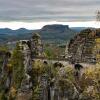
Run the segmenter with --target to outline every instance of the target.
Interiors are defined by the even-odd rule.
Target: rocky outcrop
[[[71,62],[85,62],[92,63],[96,63],[96,53],[97,55],[96,50],[97,50],[99,49],[94,49],[96,45],[96,39],[99,38],[100,38],[100,29],[86,29],[82,31],[73,38],[71,39],[69,44],[68,47],[68,52]]]
[[[41,56],[42,58],[43,54],[43,46],[42,42],[41,37],[38,33],[37,33],[33,34],[33,35],[30,41],[31,46],[30,44],[30,46],[33,57],[37,57]]]
[[[11,67],[9,63],[11,57],[11,53],[8,51],[2,51],[4,52],[0,51],[0,59],[2,59],[2,66],[0,66],[1,67],[0,78],[0,88],[1,86],[0,90],[1,88],[0,93],[4,93],[4,95],[8,96],[8,94],[10,90],[12,83],[12,70],[9,68]]]
[[[25,100],[30,100],[32,97],[32,93],[33,83],[32,79],[33,81],[32,77],[33,78],[31,73],[33,72],[32,63],[32,59],[33,61],[34,57],[37,57],[42,56],[43,52],[43,48],[40,36],[38,35],[40,34],[33,34],[32,38],[29,40],[23,40],[19,41],[20,51],[22,52],[24,59],[23,63],[24,65],[24,77],[21,83],[21,85],[18,91],[17,98],[17,100],[24,100],[22,99],[24,96]]]
[[[24,77],[21,83],[21,85],[18,91],[17,98],[17,100],[23,100],[23,98],[26,98],[24,100],[30,100],[32,97],[32,83],[31,79],[30,81],[31,77],[29,74],[32,70],[32,64],[31,51],[28,45],[29,40],[28,42],[27,40],[25,41],[24,39],[22,42],[21,40],[19,44],[21,48],[22,45],[22,50],[21,51],[24,57],[24,62],[23,60],[24,68]]]
[[[41,56],[42,58],[43,54],[43,45],[41,40],[41,36],[37,33],[33,34],[32,38],[29,40],[20,40],[19,43],[20,48],[24,53],[25,54],[27,55],[27,53],[32,57],[35,58],[33,57],[37,57]],[[30,53],[31,54],[29,54],[29,53]]]

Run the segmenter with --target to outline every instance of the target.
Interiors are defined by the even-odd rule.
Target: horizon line
[[[17,21],[5,22],[1,21],[0,24],[0,28],[9,28],[13,30],[15,30],[21,28],[32,29],[30,30],[37,29],[41,29],[43,26],[48,25],[56,24],[67,25],[70,27],[89,27],[96,28],[100,28],[100,22],[98,21],[75,21],[63,22],[53,21],[49,21],[45,22],[47,21],[41,22],[43,21],[39,22],[27,22],[19,21],[21,22]]]

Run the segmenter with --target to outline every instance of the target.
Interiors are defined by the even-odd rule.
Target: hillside
[[[41,35],[41,36],[43,40],[43,41],[50,42],[65,42],[71,38],[76,33],[70,29],[67,25],[47,25],[42,28],[43,29],[37,30],[30,30],[23,28],[22,28],[15,30],[7,29],[9,28],[0,29],[0,43],[5,43],[10,41],[10,42],[19,40],[24,39],[28,39],[33,35],[31,34],[38,33]]]
[[[73,31],[77,32],[77,33],[85,29],[87,29],[87,27],[70,27]]]
[[[65,41],[70,40],[70,38],[71,38],[75,35],[75,31],[72,31],[69,27],[68,25],[59,25],[53,24],[55,25],[47,25],[42,28],[39,33],[42,37],[42,39],[48,41],[61,42],[67,42]]]
[[[65,61],[67,63],[65,66],[64,61],[62,62],[58,61],[60,60],[49,59],[50,55],[53,56],[53,53],[49,54],[49,56],[45,55],[45,53],[42,43],[41,37],[40,35],[36,33],[28,40],[20,40],[12,52],[10,52],[8,48],[2,46],[0,49],[0,100],[100,100],[100,64],[92,65],[94,64],[86,64],[85,68],[84,64],[80,64],[78,63],[73,65]],[[70,47],[75,44],[73,43],[78,43],[78,45],[76,45],[79,49],[81,45],[82,45],[82,40],[85,45],[85,43],[88,43],[84,41],[83,40],[84,37],[87,41],[93,39],[96,45],[96,47],[100,48],[100,37],[99,39],[100,30],[96,30],[96,32],[94,32],[95,30],[88,29],[82,31],[76,36],[75,37],[73,41],[71,41],[70,46]],[[74,45],[72,50],[76,50]],[[43,59],[44,55],[47,59]],[[92,38],[93,37],[95,37],[95,40]],[[54,53],[57,52],[56,49]],[[72,56],[74,57],[75,56],[76,58],[76,55]],[[83,46],[86,47],[86,46],[87,45]],[[100,51],[97,52],[100,53]],[[100,49],[96,49],[99,50],[100,50]]]
[[[8,28],[2,28],[4,29],[0,29],[0,43],[5,43],[19,40],[23,38],[24,39],[26,39],[26,37],[29,38],[32,32],[36,32],[36,30],[28,30],[24,28],[21,28],[16,30],[12,30]]]

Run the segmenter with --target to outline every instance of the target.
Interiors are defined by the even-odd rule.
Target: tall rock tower
[[[40,35],[38,33],[34,33],[36,34],[33,34],[31,41],[31,48],[32,56],[35,57],[42,57],[43,55],[43,47]]]

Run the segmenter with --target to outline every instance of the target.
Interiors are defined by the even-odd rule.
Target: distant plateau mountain
[[[76,34],[76,33],[78,29],[78,31],[82,29],[77,28],[69,28],[69,26],[67,25],[58,25],[54,24],[52,25],[47,25],[42,28],[43,29],[35,30],[30,30],[23,28],[18,29],[16,30],[12,30],[8,28],[4,28],[0,29],[0,43],[5,43],[9,42],[16,41],[23,39],[27,39],[31,38],[32,34],[37,33],[39,33],[41,36],[43,41],[52,42],[63,42],[69,40]]]

